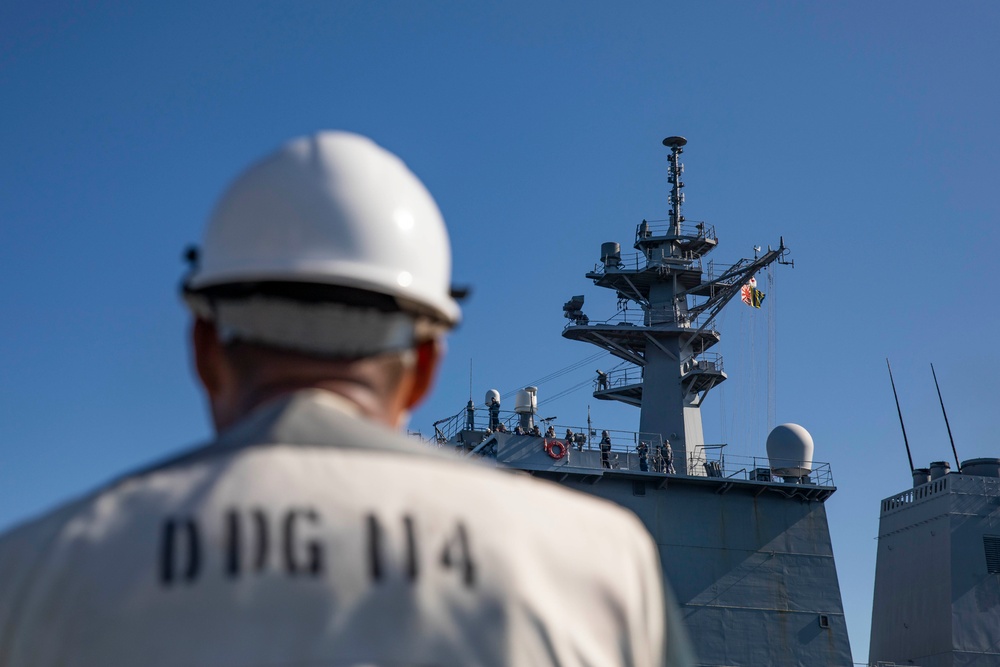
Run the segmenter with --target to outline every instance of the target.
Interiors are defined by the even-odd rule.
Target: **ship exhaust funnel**
[[[930,463],[930,477],[931,481],[942,478],[950,472],[950,464],[946,461],[938,461]]]
[[[985,477],[1000,478],[1000,459],[996,458],[976,458],[963,461],[960,468],[961,474]]]

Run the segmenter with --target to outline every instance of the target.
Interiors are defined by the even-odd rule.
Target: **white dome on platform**
[[[537,388],[532,385],[518,391],[515,396],[515,412],[521,414],[535,414],[537,410]]]
[[[783,477],[801,477],[809,474],[812,469],[814,442],[809,432],[802,426],[792,423],[787,423],[775,427],[768,436],[766,442],[766,448],[770,466],[774,473]]]

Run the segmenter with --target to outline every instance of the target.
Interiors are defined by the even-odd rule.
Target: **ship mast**
[[[726,379],[721,356],[708,352],[722,338],[712,325],[719,312],[757,272],[776,261],[786,264],[784,243],[753,260],[743,259],[717,275],[704,276],[701,258],[713,250],[718,242],[714,228],[701,223],[685,224],[681,155],[687,140],[673,135],[662,141],[670,150],[667,179],[671,186],[667,224],[643,221],[636,228],[634,246],[637,256],[623,259],[618,242],[603,243],[601,251],[601,265],[585,275],[598,286],[615,291],[620,302],[637,304],[643,313],[642,323],[626,321],[623,310],[606,322],[591,322],[582,311],[584,296],[575,296],[564,305],[564,314],[570,321],[562,335],[567,338],[591,343],[641,368],[641,374],[601,377],[594,398],[620,401],[640,408],[640,437],[653,444],[668,440],[673,448],[675,467],[679,474],[703,475],[703,430],[700,410],[708,391]]]

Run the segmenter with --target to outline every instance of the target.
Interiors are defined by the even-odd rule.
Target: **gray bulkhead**
[[[652,533],[659,549],[663,571],[678,599],[701,666],[851,666],[852,660],[824,501],[835,488],[789,484],[601,469],[599,451],[572,451],[562,460],[554,461],[539,447],[537,438],[501,436],[497,454],[498,462],[553,480],[565,486],[606,499],[632,510]]]
[[[925,667],[1000,667],[1000,477],[950,473],[883,500],[881,506],[869,660]],[[967,460],[962,469],[971,469]]]

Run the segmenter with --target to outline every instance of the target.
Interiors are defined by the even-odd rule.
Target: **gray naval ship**
[[[901,410],[899,416],[913,482],[912,488],[882,500],[881,505],[869,658],[874,665],[921,665],[925,667],[1000,667],[1000,458],[975,458],[960,463],[939,387],[938,394],[957,468],[953,473],[947,460],[932,462],[929,468],[914,468]]]
[[[538,388],[529,385],[515,393],[513,410],[503,409],[500,392],[490,389],[482,407],[470,401],[466,408],[434,425],[437,442],[617,503],[635,512],[656,539],[664,576],[671,582],[702,666],[848,666],[853,664],[824,502],[836,491],[829,464],[813,462],[813,442],[806,429],[794,424],[778,425],[766,438],[767,459],[728,456],[724,445],[704,442],[701,408],[712,389],[727,379],[721,356],[710,351],[721,339],[714,325],[717,316],[735,296],[757,307],[763,295],[755,289],[754,275],[775,263],[789,264],[783,240],[773,249],[724,267],[702,260],[719,243],[713,226],[687,221],[682,213],[683,137],[669,137],[662,142],[669,149],[668,178],[670,190],[668,218],[658,223],[643,221],[635,227],[634,254],[623,255],[617,242],[602,244],[599,264],[585,276],[597,286],[614,291],[622,308],[612,318],[596,322],[583,313],[585,296],[573,296],[564,306],[566,339],[593,344],[628,363],[615,373],[599,373],[592,395],[597,399],[617,401],[640,408],[637,432],[605,430],[589,423],[584,428],[553,424],[537,416]]]

